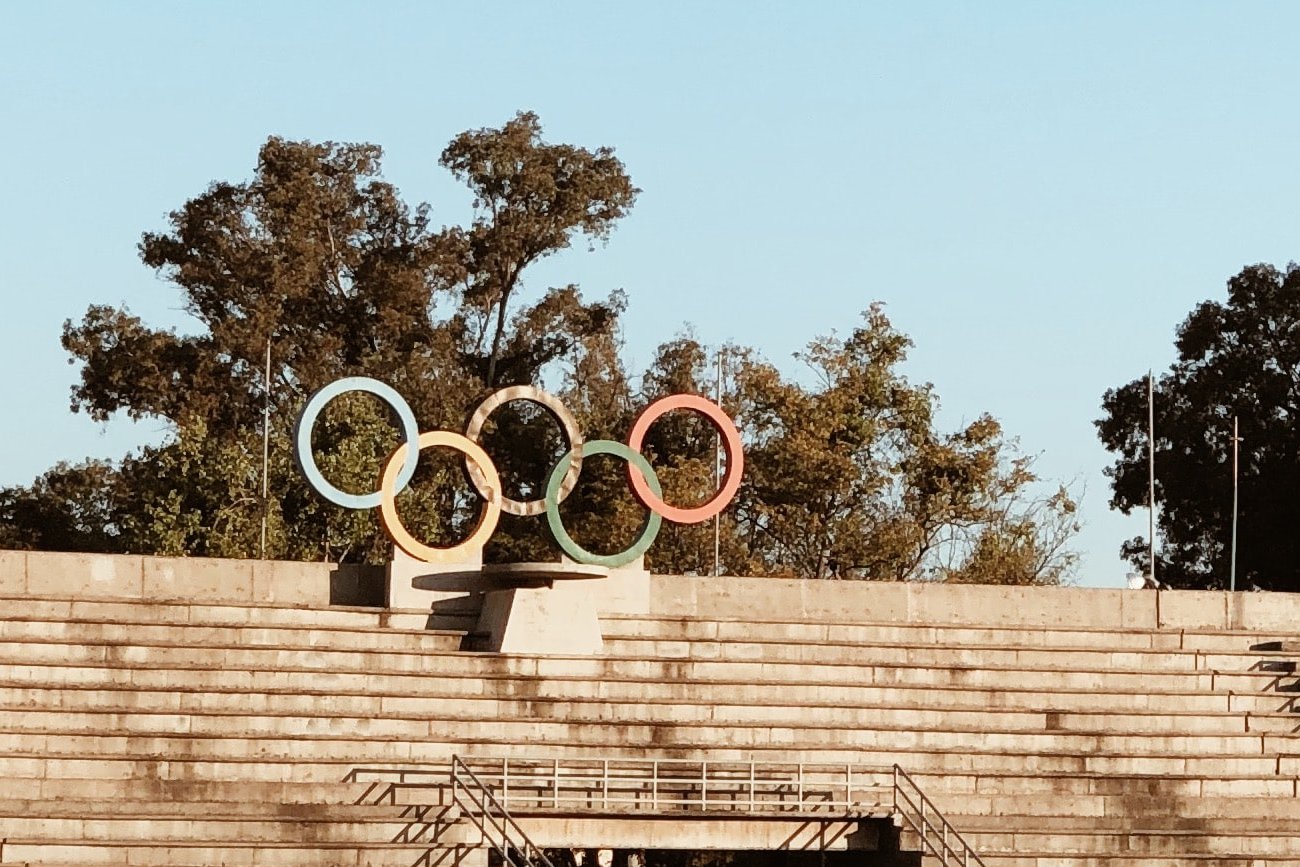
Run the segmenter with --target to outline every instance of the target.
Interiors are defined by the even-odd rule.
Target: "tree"
[[[865,314],[864,323],[845,338],[827,337],[814,341],[800,357],[816,376],[816,389],[785,381],[771,365],[748,362],[741,367],[739,394],[749,442],[748,470],[737,510],[737,530],[745,541],[752,572],[879,580],[946,580],[991,583],[1057,583],[1068,576],[1075,559],[1065,546],[1077,527],[1074,503],[1064,491],[1045,498],[1034,495],[1031,462],[1003,438],[1000,425],[986,414],[951,435],[934,429],[936,399],[930,386],[913,386],[897,370],[911,344],[876,305]]]
[[[912,386],[897,370],[911,344],[876,305],[848,338],[826,337],[813,341],[800,357],[815,375],[812,388],[788,379],[749,348],[726,346],[728,375],[722,398],[724,408],[736,419],[746,448],[746,470],[735,505],[724,513],[718,527],[721,560],[726,573],[871,580],[938,580],[989,583],[1058,583],[1069,578],[1077,558],[1067,547],[1078,527],[1075,504],[1065,489],[1040,494],[1031,461],[1003,437],[999,424],[987,415],[951,435],[935,429],[936,399],[930,386]],[[652,426],[645,444],[671,502],[691,506],[708,498],[715,488],[713,430],[691,414],[670,414]],[[712,393],[717,362],[692,336],[686,335],[664,344],[642,379],[641,405],[670,391]],[[714,529],[711,523],[682,527],[666,525],[649,558],[656,571],[705,573],[713,567]]]
[[[110,553],[116,551],[115,504],[118,498],[118,478],[112,465],[106,462],[89,460],[78,464],[60,463],[35,480],[31,486],[0,489],[0,548]]]
[[[1177,360],[1154,383],[1156,492],[1159,536],[1157,578],[1176,587],[1225,588],[1229,581],[1232,519],[1232,421],[1239,417],[1242,436],[1237,584],[1275,590],[1300,591],[1300,498],[1300,433],[1295,424],[1300,415],[1300,268],[1292,262],[1284,271],[1262,264],[1247,267],[1228,281],[1226,302],[1206,301],[1198,305],[1176,330]],[[1147,504],[1147,384],[1145,376],[1104,393],[1102,418],[1096,422],[1101,441],[1117,458],[1106,471],[1112,483],[1111,505],[1126,514]],[[1138,537],[1124,544],[1122,554],[1145,572],[1148,540]]]
[[[607,240],[615,222],[630,210],[638,192],[609,147],[590,151],[568,145],[549,145],[540,140],[541,127],[537,115],[525,111],[499,129],[485,129],[462,133],[445,148],[440,162],[473,191],[476,215],[469,229],[450,229],[442,237],[455,260],[455,280],[461,287],[468,308],[477,313],[464,332],[481,361],[484,385],[530,383],[543,356],[558,354],[564,345],[563,332],[538,334],[503,351],[507,328],[507,306],[520,284],[522,272],[533,263],[568,247],[576,233],[594,240]]]
[[[428,205],[408,205],[382,176],[378,146],[267,140],[250,181],[216,183],[171,214],[168,230],[143,235],[140,257],[175,289],[199,327],[193,335],[154,329],[124,309],[98,305],[64,328],[63,344],[82,368],[71,406],[103,421],[117,413],[166,421],[171,435],[116,462],[57,466],[31,486],[0,491],[0,545],[235,557],[259,554],[264,524],[271,557],[383,562],[391,549],[373,513],[336,508],[312,492],[292,462],[292,424],[311,391],[341,376],[368,375],[392,384],[410,403],[421,429],[462,429],[468,413],[499,386],[536,383],[560,394],[587,439],[625,439],[640,408],[671,392],[712,393],[718,357],[688,333],[663,343],[640,378],[629,377],[621,359],[619,323],[627,302],[620,291],[589,303],[576,286],[528,287],[527,268],[580,240],[605,241],[639,193],[612,151],[545,143],[537,116],[524,112],[502,126],[457,135],[440,162],[475,194],[470,225],[433,228]],[[818,379],[811,389],[790,380],[743,345],[724,348],[729,372],[721,403],[740,427],[748,465],[736,502],[718,519],[718,549],[727,572],[812,577],[1050,582],[1068,574],[1074,505],[1066,493],[1040,498],[1029,462],[987,416],[950,435],[935,430],[933,390],[909,384],[897,371],[910,344],[875,306],[849,337],[816,340],[801,358]],[[332,400],[313,428],[314,457],[325,476],[347,491],[369,491],[398,438],[390,411],[366,394]],[[566,526],[580,545],[599,554],[622,550],[638,535],[646,513],[630,494],[624,462],[599,455],[584,462],[581,483],[560,507]],[[494,411],[480,436],[511,498],[537,499],[566,443],[548,414],[526,403]],[[480,509],[457,456],[440,450],[422,455],[414,481],[397,500],[406,527],[431,544],[447,545],[464,535]],[[692,506],[713,497],[716,434],[692,413],[670,413],[650,427],[643,446],[671,503]],[[714,568],[714,525],[664,525],[647,563],[658,571],[706,573]],[[543,519],[503,516],[484,556],[495,561],[553,559],[557,552]],[[269,497],[261,496],[262,420],[269,407]],[[263,383],[269,348],[272,384]]]
[[[575,285],[548,289],[530,305],[518,302],[527,266],[568,246],[575,235],[603,240],[632,205],[637,191],[611,150],[545,144],[536,115],[525,113],[497,128],[464,133],[450,144],[440,162],[474,191],[476,211],[471,227],[431,229],[428,205],[409,207],[381,176],[378,146],[269,140],[260,152],[255,178],[245,183],[217,182],[172,214],[170,231],[144,235],[140,257],[180,291],[184,306],[202,328],[193,336],[153,329],[124,309],[93,305],[80,323],[66,323],[62,343],[82,367],[71,408],[103,421],[118,412],[168,421],[173,434],[163,446],[127,457],[112,474],[144,487],[121,504],[126,511],[103,544],[120,549],[250,556],[257,553],[263,510],[273,530],[269,554],[380,559],[387,547],[370,513],[342,513],[317,501],[285,461],[273,468],[270,504],[262,504],[258,482],[262,409],[269,397],[273,455],[288,456],[291,424],[308,393],[342,375],[371,375],[387,381],[404,394],[424,429],[462,427],[467,411],[497,383],[534,382],[613,333],[624,302],[617,292],[604,302],[586,303]],[[346,442],[348,461],[334,460],[330,478],[367,490],[397,438],[376,402],[360,397],[331,403],[314,436],[322,460]],[[460,535],[474,511],[453,460],[431,456],[399,504],[411,531],[438,544]],[[510,485],[535,484],[554,436],[523,437],[516,428],[510,449],[492,448]],[[268,345],[274,367],[269,396],[262,380]],[[546,425],[525,413],[514,425]],[[509,550],[510,527],[501,537]]]

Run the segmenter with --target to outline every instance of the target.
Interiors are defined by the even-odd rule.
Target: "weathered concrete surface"
[[[253,599],[253,560],[238,561],[203,558],[143,558],[143,584],[141,594],[143,598],[162,600],[190,600],[198,602],[217,601],[225,599]]]
[[[143,598],[144,558],[139,556],[30,552],[27,556],[27,594],[38,596],[55,596],[85,598]]]
[[[256,603],[327,608],[331,602],[361,600],[373,568],[354,564],[342,564],[64,553],[0,551],[0,594],[56,598],[146,600],[155,601]],[[351,594],[339,590],[345,585],[355,585]]]
[[[650,611],[657,616],[841,623],[907,622],[998,626],[1104,628],[1155,630],[1218,628],[1244,630],[1300,629],[1300,594],[1214,591],[1145,591],[1066,587],[1014,587],[920,583],[820,581],[765,578],[652,575],[650,586]]]
[[[486,649],[506,653],[588,655],[600,653],[604,646],[594,598],[587,585],[605,580],[605,578],[559,581],[554,586],[530,588],[526,587],[489,591],[485,595],[476,631],[487,635]]]
[[[610,576],[586,588],[600,614],[805,622],[812,626],[835,623],[935,623],[1000,627],[1065,627],[1140,630],[1214,629],[1260,631],[1300,628],[1300,594],[1113,590],[1089,588],[1039,588],[873,582],[807,581],[763,578],[648,575],[637,566],[612,571]],[[353,594],[363,595],[361,573],[367,568],[326,564],[0,551],[0,593],[61,597],[250,602],[327,607],[340,575],[358,585]],[[389,570],[389,608],[404,610],[447,611],[459,627],[471,628],[481,608],[483,593],[500,585],[434,587],[440,571],[463,571],[474,563],[435,568],[399,555]]]
[[[1300,636],[1300,603],[1288,595],[943,586],[628,575],[574,584],[604,619],[601,656],[461,653],[456,635],[393,630],[393,623],[427,626],[441,602],[426,592],[414,610],[332,608],[334,566],[292,564],[0,552],[0,755],[0,827],[10,836],[4,859],[113,864],[413,864],[420,846],[388,842],[428,825],[395,826],[369,806],[345,822],[339,813],[356,791],[334,789],[355,766],[423,764],[443,774],[452,753],[516,758],[671,757],[703,761],[817,761],[887,768],[896,761],[914,772],[937,804],[967,825],[994,867],[1124,867],[1217,862],[1215,867],[1292,863],[1299,831],[1300,721],[1292,709],[1300,674],[1287,667],[1291,655],[1251,647]],[[640,818],[617,820],[528,817],[542,843],[601,846],[838,847],[812,822],[770,839],[756,821]],[[462,826],[428,845],[441,858],[465,830]],[[392,807],[421,805],[418,794],[405,789]],[[481,599],[487,585],[453,591]]]
[[[0,550],[0,593],[18,596],[26,593],[27,587],[27,552]]]
[[[629,815],[613,819],[603,816],[570,816],[566,817],[526,816],[519,819],[520,824],[537,845],[545,848],[574,847],[727,850],[773,850],[812,851],[856,849],[874,851],[878,839],[876,822],[870,819],[861,821],[771,818],[751,819],[747,817],[708,818],[696,815],[652,817]]]

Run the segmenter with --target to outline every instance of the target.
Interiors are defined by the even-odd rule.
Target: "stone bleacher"
[[[603,758],[849,765],[882,773],[902,765],[992,867],[1137,867],[1141,865],[1260,867],[1300,862],[1300,746],[1292,642],[1300,639],[1300,602],[1284,594],[973,587],[653,576],[637,594],[604,603],[604,654],[589,657],[465,652],[460,631],[422,629],[428,612],[333,605],[365,580],[326,565],[0,553],[0,865],[403,865],[484,862],[479,836],[449,802],[443,780],[453,755],[580,762]],[[519,820],[542,846],[735,846],[736,820],[561,816],[522,808]],[[383,799],[358,768],[426,773],[431,783],[392,788]],[[738,839],[781,841],[779,825],[754,826]],[[861,864],[916,863],[862,851]],[[886,794],[862,814],[888,814]],[[915,835],[902,834],[902,848],[917,850]]]

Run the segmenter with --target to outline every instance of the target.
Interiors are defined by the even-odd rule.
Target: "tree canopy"
[[[1064,490],[1042,496],[1028,459],[987,415],[949,434],[936,430],[934,390],[909,383],[898,370],[911,344],[875,305],[847,335],[817,338],[799,358],[814,381],[801,385],[745,346],[706,348],[687,333],[661,343],[648,370],[629,373],[621,357],[619,323],[628,303],[619,289],[591,302],[576,285],[538,287],[527,284],[529,266],[574,244],[605,242],[639,194],[613,150],[547,143],[536,115],[523,112],[499,127],[461,133],[442,152],[440,163],[473,192],[474,213],[468,225],[434,228],[429,205],[407,205],[381,174],[381,150],[373,145],[267,140],[250,181],[215,183],[170,215],[168,229],[143,235],[139,254],[178,294],[199,328],[192,335],[152,328],[125,309],[98,305],[64,326],[63,343],[81,369],[71,408],[103,421],[117,414],[165,420],[170,432],[162,444],[137,450],[118,461],[56,466],[31,485],[0,491],[0,546],[256,557],[264,517],[268,527],[268,557],[383,561],[390,550],[373,513],[335,508],[311,492],[292,461],[292,423],[311,392],[342,375],[368,375],[389,383],[409,401],[422,429],[463,429],[467,412],[499,386],[534,383],[557,393],[572,410],[586,438],[624,439],[639,409],[671,392],[712,393],[720,352],[727,372],[723,404],[740,429],[748,458],[740,493],[720,520],[718,545],[726,572],[810,577],[1054,583],[1068,576],[1074,561],[1067,544],[1076,527],[1074,504]],[[366,395],[348,395],[331,403],[315,427],[312,450],[323,473],[344,490],[373,490],[380,463],[399,441],[388,410]],[[547,413],[517,401],[494,412],[481,437],[512,497],[536,498],[564,443]],[[561,512],[577,541],[592,550],[618,550],[631,541],[643,519],[617,460],[591,458]],[[463,534],[479,508],[454,455],[426,451],[414,482],[398,500],[405,526],[432,544],[450,544]],[[710,498],[715,485],[715,438],[706,421],[676,412],[652,425],[644,446],[672,503],[695,504]],[[713,567],[714,527],[666,525],[648,559],[661,572],[709,572]],[[542,518],[503,518],[486,554],[497,561],[557,557]],[[269,497],[260,494],[263,412],[270,437]],[[267,352],[271,359],[270,389],[264,383]]]
[[[1300,499],[1300,433],[1295,424],[1300,415],[1300,267],[1292,263],[1283,270],[1264,264],[1249,266],[1228,281],[1226,302],[1206,301],[1198,305],[1176,330],[1177,360],[1154,383],[1156,498],[1158,520],[1157,579],[1176,587],[1224,588],[1229,585],[1232,523],[1232,437],[1234,416],[1240,421],[1238,588],[1300,591]],[[1143,377],[1106,392],[1097,426],[1102,443],[1117,456],[1107,472],[1112,481],[1111,505],[1125,513],[1147,506],[1147,380]],[[1147,539],[1139,537],[1124,544],[1123,553],[1142,570],[1146,569]]]

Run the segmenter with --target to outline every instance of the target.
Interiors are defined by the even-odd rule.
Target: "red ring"
[[[720,488],[712,498],[702,505],[691,508],[672,507],[651,491],[643,475],[628,463],[628,478],[636,498],[645,507],[676,523],[687,524],[700,523],[713,517],[722,511],[738,491],[743,471],[743,452],[739,433],[733,422],[717,404],[699,395],[677,394],[659,399],[648,406],[636,419],[629,435],[628,446],[639,454],[645,436],[653,422],[668,412],[680,409],[693,410],[705,416],[720,434],[727,459],[727,468]]]

